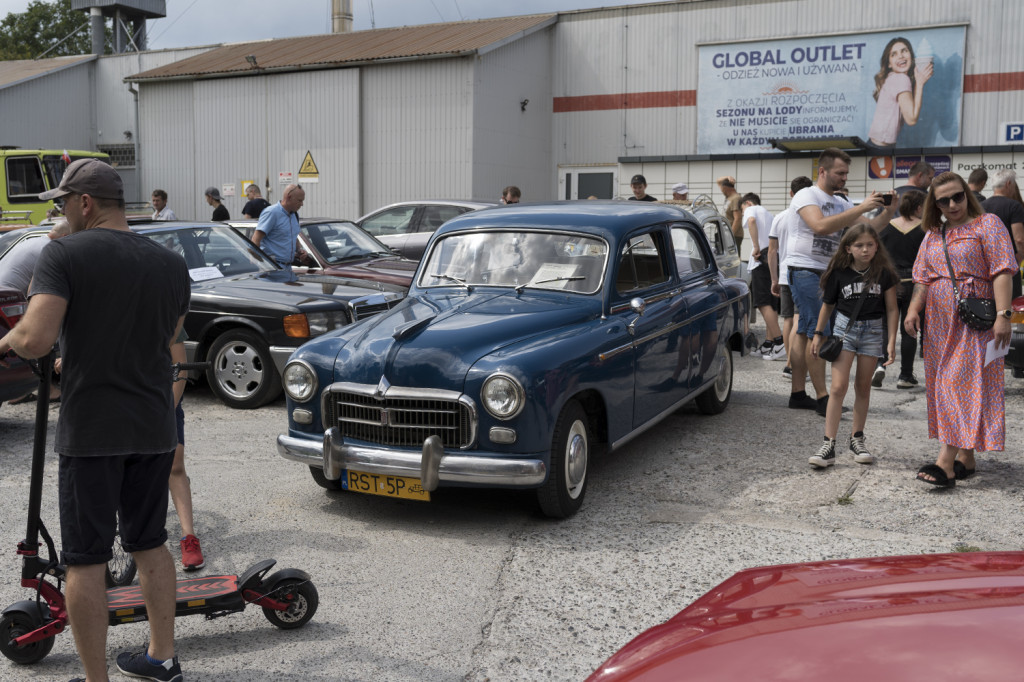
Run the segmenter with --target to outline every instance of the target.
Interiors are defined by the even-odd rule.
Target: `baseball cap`
[[[672,186],[672,193],[684,194],[688,194],[688,187],[686,183],[679,182]]]
[[[87,194],[95,198],[124,200],[123,182],[117,172],[108,164],[93,158],[76,160],[67,167],[58,187],[38,195],[39,200],[48,200],[73,194]]]
[[[635,174],[632,178],[630,182],[631,185],[638,184],[648,184],[644,176],[640,174]]]
[[[214,200],[218,201],[222,200],[219,190],[215,187],[211,186],[205,190],[204,194],[213,198]]]

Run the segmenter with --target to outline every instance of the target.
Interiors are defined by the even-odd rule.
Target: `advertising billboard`
[[[896,148],[958,146],[960,137],[966,26],[946,27],[700,46],[698,96],[698,154],[760,153],[772,150],[771,139],[787,140],[832,137],[858,137],[881,156]]]

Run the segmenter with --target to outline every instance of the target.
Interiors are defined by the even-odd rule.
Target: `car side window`
[[[402,206],[384,211],[363,221],[360,227],[372,235],[376,236],[406,233],[410,231],[412,218],[416,210],[416,206]]]
[[[433,232],[445,222],[463,213],[465,209],[453,206],[432,206],[425,206],[419,225],[418,231],[423,232]]]
[[[620,253],[616,282],[617,291],[621,294],[641,290],[669,280],[665,250],[660,233],[647,233],[630,238],[624,245]]]
[[[672,227],[671,233],[674,257],[680,278],[684,278],[691,274],[701,272],[708,268],[708,261],[700,245],[696,232],[683,226]]]
[[[722,238],[720,225],[717,220],[710,220],[702,226],[716,256],[724,255],[725,251],[725,245]],[[675,238],[674,233],[672,238]]]
[[[7,159],[6,166],[7,184],[6,191],[10,202],[39,202],[38,194],[47,191],[43,178],[43,172],[39,160],[34,157],[15,157]]]

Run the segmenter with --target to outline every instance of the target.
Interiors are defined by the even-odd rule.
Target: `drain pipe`
[[[133,97],[134,111],[134,121],[135,133],[133,137],[136,183],[136,202],[141,202],[143,196],[141,179],[142,161],[140,157],[140,147],[139,108],[139,92],[137,88],[130,84],[128,88]]]

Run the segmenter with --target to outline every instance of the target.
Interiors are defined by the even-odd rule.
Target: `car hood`
[[[421,294],[411,297],[395,308],[348,332],[348,343],[342,348],[337,360],[336,377],[340,380],[375,385],[383,377],[395,386],[415,386],[461,391],[466,372],[478,359],[541,333],[550,334],[554,330],[599,315],[600,305],[598,298],[572,297],[572,303],[567,303],[565,294],[544,294],[524,293],[518,296],[509,292],[474,292],[467,294]]]
[[[192,283],[193,295],[203,294],[261,301],[270,304],[276,303],[296,306],[305,304],[328,303],[333,302],[332,308],[336,307],[338,299],[346,300],[379,293],[375,289],[350,286],[329,281],[304,281],[293,274],[282,271],[264,272],[205,280]]]
[[[795,682],[827,680],[912,680],[947,681],[967,679],[1019,680],[1019,634],[1024,623],[1024,552],[1006,552],[894,557],[848,560],[756,568],[736,574],[668,621],[641,634],[611,658],[588,679],[592,682],[628,680],[785,680]]]
[[[341,263],[329,265],[322,271],[326,274],[357,279],[374,280],[407,288],[411,285],[413,274],[418,266],[417,262],[397,257],[385,257],[351,263]]]

